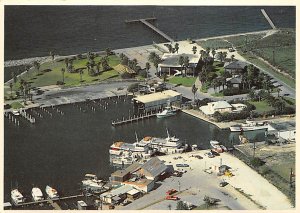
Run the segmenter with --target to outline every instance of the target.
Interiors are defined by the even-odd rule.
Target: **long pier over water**
[[[264,9],[261,9],[261,11],[265,18],[266,18],[270,25],[274,30],[277,29],[276,27],[269,16],[268,15]]]
[[[150,20],[156,20],[156,18],[154,17],[150,18],[139,19],[131,20],[125,20],[125,23],[131,23],[140,22],[142,23],[157,33],[163,37],[167,40],[171,42],[174,42],[174,39],[173,39],[165,33],[147,21]]]

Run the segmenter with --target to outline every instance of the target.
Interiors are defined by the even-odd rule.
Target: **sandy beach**
[[[164,200],[166,191],[173,188],[180,192],[176,194],[182,201],[186,201],[198,206],[204,204],[203,199],[205,195],[222,200],[218,205],[219,209],[250,210],[266,209],[267,210],[288,210],[293,208],[287,197],[274,186],[261,176],[237,158],[227,153],[223,153],[219,156],[214,158],[208,158],[205,154],[209,151],[204,150],[181,154],[181,159],[174,159],[179,154],[158,157],[166,162],[164,163],[173,165],[174,169],[181,170],[175,166],[179,163],[185,163],[190,166],[182,169],[186,171],[182,177],[170,177],[164,180],[158,188],[152,191],[141,198],[126,206],[118,206],[117,209],[125,209],[129,210],[138,209],[154,210],[153,209],[167,210],[170,203],[172,209],[176,209],[176,201]],[[217,169],[221,163],[230,167],[234,177],[217,176]],[[230,184],[223,187],[218,186],[221,180],[224,180]],[[200,155],[204,159],[197,159],[191,155]],[[203,171],[211,167],[211,175]]]

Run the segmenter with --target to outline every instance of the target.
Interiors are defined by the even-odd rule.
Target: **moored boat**
[[[171,106],[167,106],[162,112],[156,114],[157,118],[162,118],[172,116],[176,114],[177,110],[172,108]]]
[[[59,197],[57,190],[47,185],[45,189],[46,193],[50,199],[58,199]]]
[[[24,203],[25,199],[21,193],[20,193],[18,189],[13,189],[11,192],[11,200],[13,204],[17,206],[23,203]]]
[[[44,200],[43,194],[41,190],[39,188],[35,187],[33,188],[32,189],[31,194],[34,201],[39,201]]]
[[[19,110],[14,110],[12,111],[13,115],[17,116],[21,115],[20,114]]]
[[[246,121],[246,122],[241,124],[237,124],[230,127],[230,131],[233,132],[250,131],[266,129],[270,130],[270,126],[268,122],[258,122],[247,120]]]

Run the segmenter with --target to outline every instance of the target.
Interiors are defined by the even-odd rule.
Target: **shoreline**
[[[51,57],[49,56],[36,56],[38,57],[25,58],[21,59],[9,60],[4,61],[4,67],[12,67],[16,66],[27,65],[33,63],[34,61],[38,61],[39,62],[44,63],[48,61],[51,61]],[[200,41],[212,39],[223,38],[235,36],[246,35],[251,34],[255,34],[266,33],[272,31],[277,31],[272,29],[271,29],[269,30],[264,30],[248,32],[232,34],[229,34],[217,36],[208,37],[204,38],[194,39],[196,41]],[[85,54],[87,53],[79,53],[75,54],[63,55],[55,55],[55,59],[59,58],[72,57],[77,55],[78,54]],[[114,49],[111,51],[120,51],[120,50],[133,48],[146,46],[150,46],[153,44],[149,43],[151,44],[145,44],[147,45],[129,47],[125,48],[120,48]],[[95,51],[95,53],[102,53],[106,51],[101,50],[103,51]],[[187,40],[185,38],[184,40],[179,40],[174,42],[179,42]],[[164,43],[160,43],[158,44],[171,43],[169,42],[165,42]]]

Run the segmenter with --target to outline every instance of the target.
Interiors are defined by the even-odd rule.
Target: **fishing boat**
[[[163,118],[175,115],[177,111],[177,110],[172,108],[171,106],[167,106],[163,111],[156,114],[157,118]]]
[[[47,185],[45,189],[46,193],[50,199],[58,199],[59,197],[57,190]]]
[[[21,193],[20,193],[18,189],[13,189],[11,192],[11,200],[13,204],[17,206],[23,203],[24,203],[25,199]]]
[[[44,200],[43,194],[41,190],[39,188],[35,187],[33,188],[32,189],[31,194],[34,201],[40,201]]]
[[[240,124],[234,125],[230,127],[230,131],[233,132],[250,131],[265,129],[269,129],[270,127],[270,126],[268,122],[258,122],[247,120],[245,121],[247,122]]]
[[[82,180],[82,186],[84,189],[94,191],[98,191],[98,192],[104,189],[104,185],[105,185],[103,181],[104,180],[98,180],[97,176],[93,174],[86,174],[84,178],[84,180]]]

